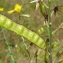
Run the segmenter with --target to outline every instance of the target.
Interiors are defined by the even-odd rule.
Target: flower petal
[[[22,5],[16,4],[14,8],[14,12],[15,11],[19,13],[22,9]]]
[[[8,11],[8,14],[12,14],[14,11],[15,10],[12,10]]]

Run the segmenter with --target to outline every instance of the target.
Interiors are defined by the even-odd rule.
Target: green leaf
[[[28,29],[22,25],[20,25],[16,23],[4,16],[0,14],[0,26],[5,27],[5,28],[14,32],[18,34],[19,35],[23,36],[24,37],[36,45],[41,48],[44,48],[45,46],[45,42],[39,35],[32,31]]]

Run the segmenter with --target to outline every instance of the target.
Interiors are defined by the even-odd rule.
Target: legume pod
[[[16,33],[19,35],[23,36],[24,37],[36,45],[41,48],[44,48],[45,46],[45,42],[44,41],[39,35],[32,31],[28,29],[22,25],[20,25],[14,22],[3,15],[0,14],[0,26],[1,26]]]

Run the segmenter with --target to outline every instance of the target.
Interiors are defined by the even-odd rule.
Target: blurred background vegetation
[[[11,55],[8,51],[8,47],[4,39],[4,36],[2,32],[1,33],[1,29],[3,29],[5,34],[5,36],[7,40],[8,43],[9,41],[10,45],[11,47],[12,45],[11,51],[14,58],[17,62],[18,63],[31,63],[29,62],[33,63],[36,63],[36,58],[35,58],[37,50],[39,49],[40,53],[39,51],[40,55],[39,53],[38,57],[39,55],[38,59],[38,63],[42,63],[44,60],[43,61],[44,55],[44,51],[40,49],[35,45],[30,42],[26,39],[23,41],[22,37],[13,32],[6,29],[2,27],[0,27],[0,63],[13,63],[10,61],[12,61],[9,55]],[[35,9],[35,3],[30,4],[30,1],[33,1],[31,0],[0,0],[0,7],[3,7],[5,9],[2,13],[1,11],[0,14],[2,14],[6,16],[16,22],[16,23],[24,25],[26,27],[31,30],[36,32],[38,29],[44,25],[44,18],[39,11],[39,8],[36,12]],[[18,13],[14,13],[10,15],[10,14],[7,13],[7,11],[13,9],[15,4],[17,4],[17,3],[21,5],[22,5],[23,9],[21,13],[20,14],[30,14],[30,17],[29,18],[25,17],[22,16],[22,18],[21,16],[19,21],[19,15]],[[52,30],[55,30],[63,21],[63,13],[59,12],[58,12],[56,16],[54,15],[52,18]],[[63,29],[59,29],[61,30],[58,30],[55,36],[54,38],[53,36],[53,43],[55,41],[59,42],[60,46],[59,44],[59,48],[61,46],[62,48],[63,44],[62,46],[63,42],[62,44],[63,40]],[[51,7],[52,11],[54,7],[58,5],[62,5],[63,3],[63,1],[62,0],[58,1],[59,0],[53,0],[52,3],[52,9]],[[45,1],[47,5],[47,0],[45,0]],[[43,37],[44,39],[44,35],[40,35]],[[31,58],[31,62],[30,60]]]

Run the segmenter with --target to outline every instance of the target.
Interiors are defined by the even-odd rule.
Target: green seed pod
[[[46,20],[48,20],[48,15],[46,9],[47,11],[46,5],[45,7],[44,2],[39,1],[39,5],[40,11]]]
[[[44,26],[40,28],[40,30],[39,28],[37,32],[38,34],[42,34],[46,33],[47,29],[47,26]]]
[[[39,2],[40,13],[41,12],[44,16],[45,14],[45,7],[43,3],[44,2]]]
[[[22,25],[20,25],[16,23],[4,16],[0,14],[0,26],[4,27],[9,30],[10,30],[24,37],[36,45],[41,48],[45,48],[45,43],[43,39],[37,34],[36,33],[31,31]]]

